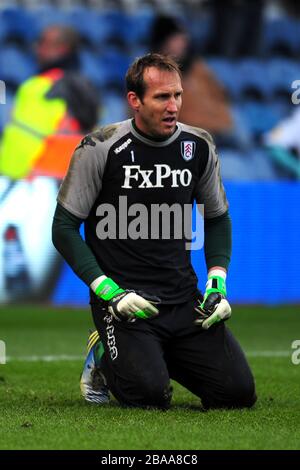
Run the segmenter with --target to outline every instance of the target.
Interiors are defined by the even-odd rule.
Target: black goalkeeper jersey
[[[75,151],[69,169],[58,194],[58,202],[70,212],[84,221],[86,242],[93,252],[103,272],[124,288],[140,290],[160,297],[163,303],[170,304],[184,302],[197,293],[197,279],[190,260],[190,250],[186,248],[189,241],[186,226],[186,216],[194,202],[204,205],[204,217],[213,218],[227,212],[228,204],[220,176],[219,163],[212,138],[203,130],[178,123],[175,133],[167,140],[155,141],[140,134],[135,128],[131,119],[103,128],[85,137]]]

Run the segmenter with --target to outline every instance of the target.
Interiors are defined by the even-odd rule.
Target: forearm
[[[228,210],[226,213],[218,217],[211,219],[205,219],[204,224],[204,231],[205,237],[204,246],[205,258],[208,272],[213,268],[223,269],[227,272],[230,261],[232,245],[231,225],[231,221]]]
[[[58,203],[56,209],[54,216],[52,228],[52,240],[55,247],[82,281],[86,283],[89,287],[91,283],[104,274],[99,266],[95,257],[89,247],[81,237],[79,231],[82,220],[78,218],[65,209]]]
[[[127,291],[122,289],[111,279],[106,277],[100,268],[95,257],[89,247],[80,236],[79,230],[82,220],[75,216],[58,204],[54,216],[52,228],[52,237],[54,245],[78,276],[103,300],[108,301],[109,311],[117,321],[128,321],[137,318],[147,319],[158,314],[158,309],[152,304],[160,300],[157,298],[149,295],[147,299],[138,294],[133,291]]]

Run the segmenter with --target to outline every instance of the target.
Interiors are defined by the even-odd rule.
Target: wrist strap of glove
[[[206,284],[206,289],[204,297],[204,302],[210,294],[215,292],[220,293],[225,297],[227,296],[225,279],[220,276],[214,275],[208,277],[208,280]]]
[[[105,301],[109,301],[110,300],[117,295],[126,292],[118,286],[111,278],[105,278],[99,285],[95,290],[96,295]]]

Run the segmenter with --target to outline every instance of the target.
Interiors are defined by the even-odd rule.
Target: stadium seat
[[[96,49],[101,47],[102,45],[106,43],[111,36],[112,32],[111,33],[112,28],[109,22],[103,21],[102,16],[96,12],[86,8],[82,7],[74,8],[70,11],[70,21],[72,25],[79,33],[83,41]]]
[[[7,35],[7,31],[6,24],[3,18],[2,14],[0,14],[0,44],[4,42],[6,39]]]
[[[262,148],[258,147],[250,151],[248,155],[250,165],[254,170],[254,177],[256,181],[269,181],[277,179],[277,173],[273,164],[272,160],[269,155],[268,151]]]
[[[269,98],[270,94],[270,90],[268,73],[265,62],[257,59],[251,58],[240,60],[236,67],[236,74],[238,77],[240,91],[240,95],[244,98],[246,97],[250,97],[258,99],[265,99]]]
[[[54,24],[65,25],[71,25],[70,14],[64,10],[59,9],[48,5],[42,5],[41,7],[34,9],[30,10],[30,14],[31,18],[35,25],[38,35],[45,28],[49,26]]]
[[[211,15],[206,14],[204,15],[201,11],[201,14],[194,15],[188,16],[185,22],[185,25],[191,36],[194,48],[200,53],[205,53],[208,42],[210,38],[210,34],[212,26],[212,19]]]
[[[273,106],[269,104],[252,100],[243,101],[239,106],[237,106],[245,124],[254,138],[258,138],[261,134],[267,132],[277,124],[282,117],[282,115],[280,112],[279,107]]]
[[[260,148],[254,148],[253,150],[241,153],[226,149],[219,149],[222,176],[224,180],[253,181],[261,180],[262,181],[268,181],[276,179],[276,172],[267,151]]]
[[[300,61],[293,60],[284,58],[273,58],[268,61],[267,67],[268,73],[268,81],[270,89],[273,95],[284,95],[291,96],[293,90],[292,87],[292,81],[300,79]]]
[[[299,55],[300,51],[300,21],[289,17],[282,17],[266,21],[263,28],[263,35],[262,42],[265,55],[271,56],[275,54],[283,56]]]
[[[32,58],[28,54],[24,52],[19,48],[15,46],[9,45],[1,48],[0,59],[0,65],[1,77],[6,83],[8,85],[15,87],[31,76],[36,72],[36,66]]]
[[[101,100],[102,108],[101,106],[102,111],[100,121],[100,125],[108,125],[106,124],[122,121],[128,117],[128,112],[127,105],[124,94],[117,93],[108,91],[102,95]]]
[[[143,45],[139,43],[139,44],[134,45],[130,48],[129,59],[130,63],[138,57],[143,56],[143,55],[148,53],[149,51],[149,50],[146,45]]]
[[[9,7],[1,10],[0,15],[0,38],[2,41],[14,41],[23,44],[28,43],[32,41],[36,38],[37,34],[37,28],[36,23],[28,11],[22,8],[14,7]]]
[[[235,64],[231,61],[226,59],[220,58],[213,58],[211,57],[206,60],[207,65],[209,66],[216,76],[217,79],[223,84],[225,88],[233,99],[238,99],[240,94],[240,86],[239,77],[236,73]]]
[[[154,11],[150,8],[145,8],[138,11],[128,15],[128,25],[126,33],[126,39],[127,43],[130,47],[139,46],[143,45],[148,43],[153,20],[155,15],[154,16]]]
[[[105,44],[115,44],[121,46],[126,47],[130,26],[128,16],[124,13],[120,11],[116,10],[108,10],[106,11],[100,12],[98,16],[99,26],[105,33],[102,40]]]
[[[245,153],[223,148],[219,148],[218,154],[219,154],[221,169],[222,178],[225,180],[235,180],[242,181],[253,180],[255,179],[254,170],[250,163],[250,162]]]
[[[127,54],[120,53],[117,49],[109,48],[104,53],[100,54],[98,58],[99,64],[104,82],[103,85],[104,86],[117,89],[121,91],[124,89],[124,77],[128,68],[130,60]]]
[[[99,62],[95,54],[91,52],[91,51],[87,49],[83,49],[80,53],[80,67],[82,74],[91,80],[98,88],[103,86],[105,83],[105,77],[102,75],[106,72],[100,66]]]

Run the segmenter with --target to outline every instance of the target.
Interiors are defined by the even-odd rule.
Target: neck
[[[171,136],[172,135],[165,137],[155,137],[148,134],[142,131],[137,125],[135,119],[133,119],[132,122],[132,124],[135,130],[142,136],[155,142],[162,142],[168,140]]]

